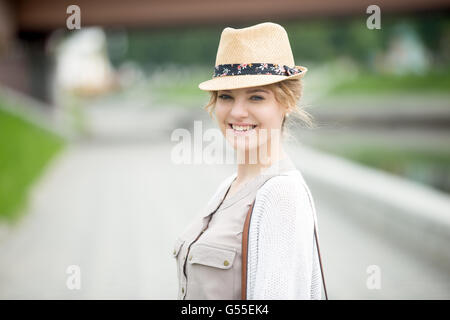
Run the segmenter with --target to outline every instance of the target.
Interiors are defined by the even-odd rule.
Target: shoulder
[[[220,182],[214,193],[211,197],[209,203],[211,203],[220,193],[223,190],[229,186],[236,176],[237,175],[236,172],[228,176]]]
[[[254,227],[253,232],[259,233],[260,230],[265,229],[264,233],[269,234],[273,232],[286,234],[285,236],[294,238],[308,235],[313,229],[313,225],[315,221],[315,212],[314,201],[307,185],[303,178],[302,174],[298,170],[290,172],[286,175],[274,176],[268,180],[261,186],[256,195],[255,203],[251,223]]]
[[[293,201],[304,200],[307,195],[308,189],[306,184],[300,171],[296,170],[292,170],[285,175],[281,175],[275,176],[269,179],[261,186],[257,192],[256,198],[261,202],[274,201]]]
[[[257,192],[255,202],[254,212],[256,213],[255,217],[259,223],[264,220],[268,223],[287,217],[290,219],[308,219],[315,216],[315,208],[313,198],[306,183],[303,178],[302,174],[298,170],[290,171],[288,175],[275,176],[266,181]],[[296,221],[300,223],[302,221]]]
[[[236,176],[236,173],[234,173],[226,177],[220,182],[218,187],[217,188],[215,193],[217,194],[218,193],[229,186]]]
[[[234,179],[237,175],[237,174],[235,171],[234,173],[228,176],[224,179],[222,181],[219,186],[217,191],[219,191],[229,186]]]

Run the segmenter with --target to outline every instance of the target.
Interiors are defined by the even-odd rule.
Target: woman
[[[200,84],[198,88],[211,92],[211,99],[206,108],[211,115],[214,110],[220,130],[238,153],[238,171],[223,181],[200,216],[190,224],[176,240],[173,255],[176,259],[179,284],[178,299],[321,299],[321,274],[316,246],[313,239],[316,216],[313,202],[304,179],[282,147],[281,141],[287,115],[294,114],[311,124],[309,115],[295,105],[301,94],[301,79],[308,69],[295,65],[287,34],[283,27],[275,23],[267,22],[241,29],[225,28],[221,35],[213,78]],[[252,213],[249,226],[247,254],[241,250],[244,225],[249,209]],[[248,259],[243,269],[242,261],[243,257]]]

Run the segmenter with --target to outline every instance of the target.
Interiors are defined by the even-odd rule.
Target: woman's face
[[[286,109],[280,106],[271,90],[261,87],[252,87],[231,90],[222,90],[218,91],[218,96],[215,108],[215,112],[218,123],[222,132],[226,138],[232,145],[234,149],[247,152],[253,150],[259,152],[258,147],[268,144],[265,147],[270,156],[270,148],[273,144],[271,139],[278,139],[278,144],[281,133],[281,126]]]

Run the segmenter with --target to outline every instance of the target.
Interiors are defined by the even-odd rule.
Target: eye
[[[264,100],[264,98],[260,96],[252,96],[251,99],[256,101],[260,100]],[[253,98],[257,98],[258,99],[253,99]]]
[[[224,100],[227,100],[228,98],[232,98],[228,95],[224,94],[220,95],[217,97]]]

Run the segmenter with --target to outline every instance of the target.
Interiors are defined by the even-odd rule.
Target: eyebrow
[[[260,92],[269,93],[269,92],[263,89],[254,89],[246,91],[246,93],[251,93]],[[229,90],[223,90],[221,91],[231,93],[231,91]]]

